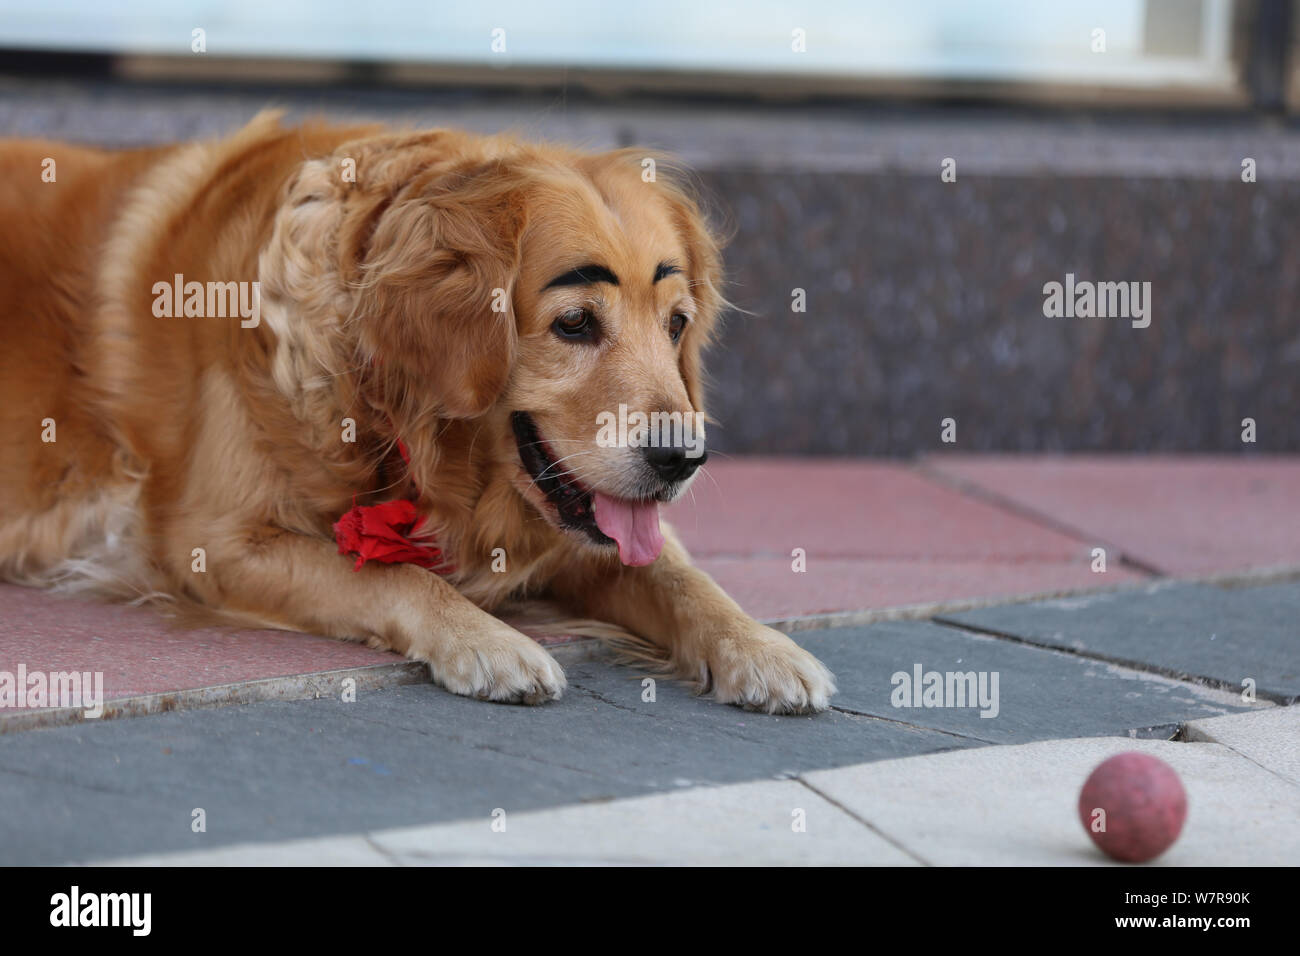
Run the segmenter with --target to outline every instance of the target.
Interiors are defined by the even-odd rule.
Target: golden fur
[[[755,622],[698,569],[670,533],[659,559],[645,567],[624,567],[613,552],[562,529],[522,463],[509,420],[513,409],[533,412],[548,441],[576,455],[573,471],[590,486],[629,495],[629,450],[595,447],[596,414],[619,406],[702,411],[701,356],[721,307],[719,251],[695,203],[661,165],[655,181],[643,180],[640,151],[591,154],[451,131],[401,132],[313,123],[289,129],[266,113],[226,140],[115,153],[33,141],[0,141],[0,330],[0,577],[21,583],[199,605],[233,620],[370,642],[428,662],[434,679],[456,693],[531,704],[560,696],[565,676],[546,650],[490,613],[515,597],[546,597],[576,616],[606,621],[637,635],[687,677],[725,701],[782,713],[824,709],[835,687],[829,671],[785,636]],[[408,564],[363,566],[337,553],[331,526],[350,506],[410,497],[457,570],[447,578]],[[188,282],[260,282],[261,322],[251,328],[230,317],[156,317],[154,287],[178,274]],[[577,348],[551,332],[556,312],[572,306],[596,309],[610,334],[602,348]],[[547,278],[598,261],[625,279],[619,286],[546,288]],[[673,311],[691,317],[677,345],[664,328]],[[399,437],[410,447],[410,470],[391,467]],[[651,283],[657,264],[670,259],[682,273]],[[56,181],[40,181],[45,158],[56,161]],[[351,420],[356,441],[341,438]]]

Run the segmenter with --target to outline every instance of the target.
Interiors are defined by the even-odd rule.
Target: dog
[[[227,621],[361,641],[427,663],[434,681],[459,695],[532,705],[561,697],[566,677],[550,653],[493,612],[535,598],[632,637],[669,672],[724,702],[775,714],[823,711],[835,689],[833,674],[784,634],[754,621],[692,562],[658,512],[688,489],[706,455],[682,442],[597,442],[597,421],[619,407],[703,421],[703,355],[724,305],[719,244],[682,174],[643,151],[588,152],[447,130],[411,131],[313,121],[292,126],[266,112],[227,139],[118,152],[36,141],[0,141],[0,449],[0,577],[17,583],[206,609]]]

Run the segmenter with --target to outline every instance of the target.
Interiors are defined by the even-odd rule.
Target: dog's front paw
[[[714,695],[719,701],[738,705],[747,709],[786,714],[824,711],[829,707],[829,699],[836,691],[834,676],[821,662],[782,633],[751,621],[748,628],[739,634],[720,637],[710,648],[707,661]]]
[[[548,652],[525,635],[504,624],[476,632],[461,634],[439,645],[428,661],[434,681],[454,693],[485,700],[533,705],[560,698],[567,683],[563,670]]]

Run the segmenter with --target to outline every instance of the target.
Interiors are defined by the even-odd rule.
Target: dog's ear
[[[356,298],[353,315],[383,401],[399,418],[473,418],[487,411],[500,395],[509,378],[516,350],[517,330],[513,302],[526,210],[522,177],[501,161],[418,166],[419,150],[408,150],[407,181],[390,181],[373,206],[361,210],[341,237],[352,258]]]

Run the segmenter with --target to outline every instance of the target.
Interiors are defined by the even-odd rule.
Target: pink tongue
[[[620,559],[625,566],[643,566],[652,563],[661,552],[664,541],[660,527],[657,502],[640,503],[627,501],[594,492],[594,516],[598,527],[603,533],[617,542]]]

